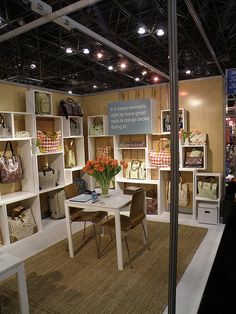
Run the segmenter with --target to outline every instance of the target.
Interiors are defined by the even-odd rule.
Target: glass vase
[[[100,183],[101,193],[101,197],[109,197],[109,188],[110,182],[106,182],[104,183]]]

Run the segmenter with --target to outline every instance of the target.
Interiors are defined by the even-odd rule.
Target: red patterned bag
[[[153,150],[152,149],[149,153],[149,158],[150,166],[153,167],[158,167],[158,155],[157,151]]]
[[[40,143],[39,146],[40,152],[49,152],[56,151],[60,150],[60,143],[61,135],[61,131],[53,132],[43,132],[38,130],[37,133],[37,138]]]
[[[171,156],[169,152],[162,150],[162,151],[158,153],[157,160],[157,166],[161,168],[165,168],[170,167],[171,163]]]

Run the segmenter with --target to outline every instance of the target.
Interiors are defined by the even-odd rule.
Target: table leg
[[[68,245],[69,251],[69,255],[70,257],[74,257],[74,251],[73,247],[72,234],[70,218],[70,210],[68,204],[65,203],[65,211],[66,221],[67,233]]]
[[[121,226],[120,217],[120,212],[121,211],[117,210],[115,212],[115,225],[116,237],[117,255],[118,268],[119,270],[123,270],[123,259],[122,242]]]
[[[23,261],[17,268],[18,285],[19,297],[20,309],[22,314],[28,314],[29,312],[28,298],[26,282],[25,271]]]
[[[144,209],[145,218],[143,219],[143,223],[145,231],[146,231],[146,234],[148,237],[147,232],[147,216],[146,201],[146,194],[145,194],[143,207]],[[143,243],[146,244],[146,240],[144,235],[143,238]]]

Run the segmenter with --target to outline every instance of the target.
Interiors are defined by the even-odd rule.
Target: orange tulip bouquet
[[[114,176],[118,174],[122,169],[122,167],[127,169],[127,164],[122,160],[119,162],[115,159],[105,157],[101,157],[94,160],[89,160],[87,161],[85,166],[82,171],[87,174],[93,176],[99,184],[101,189],[101,195],[104,197],[108,196],[108,192],[110,183]]]

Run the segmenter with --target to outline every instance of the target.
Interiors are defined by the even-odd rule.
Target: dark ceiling
[[[0,79],[30,84],[65,91],[70,90],[74,93],[83,94],[99,91],[145,85],[154,84],[155,73],[82,33],[75,29],[69,30],[53,22],[44,25],[2,42],[0,52]],[[168,32],[167,28],[168,20],[167,0],[104,0],[69,15],[69,17],[90,29],[168,75]],[[192,4],[199,18],[223,71],[228,68],[236,67],[236,0],[191,0]],[[186,79],[219,75],[220,73],[189,12],[184,0],[178,0],[177,4],[178,18],[178,52],[179,80]],[[41,17],[38,13],[31,11],[31,0],[0,0],[0,38],[4,34]],[[63,1],[43,0],[55,11],[77,1]],[[161,27],[165,32],[164,36],[158,37],[155,31]],[[137,33],[138,27],[145,27],[146,33],[142,35]],[[123,70],[119,69],[120,62],[126,62],[127,68]],[[165,77],[158,75],[158,82],[168,81]],[[82,52],[84,48],[89,48],[90,54],[86,55]],[[64,49],[72,47],[72,53],[68,54]],[[102,52],[103,58],[97,59],[97,52]],[[108,71],[108,65],[113,65],[114,71]],[[32,63],[36,65],[35,69],[30,68]],[[148,71],[146,75],[141,75],[144,70]],[[191,74],[186,74],[187,69],[191,70]],[[135,81],[135,77],[139,77],[139,81]]]

